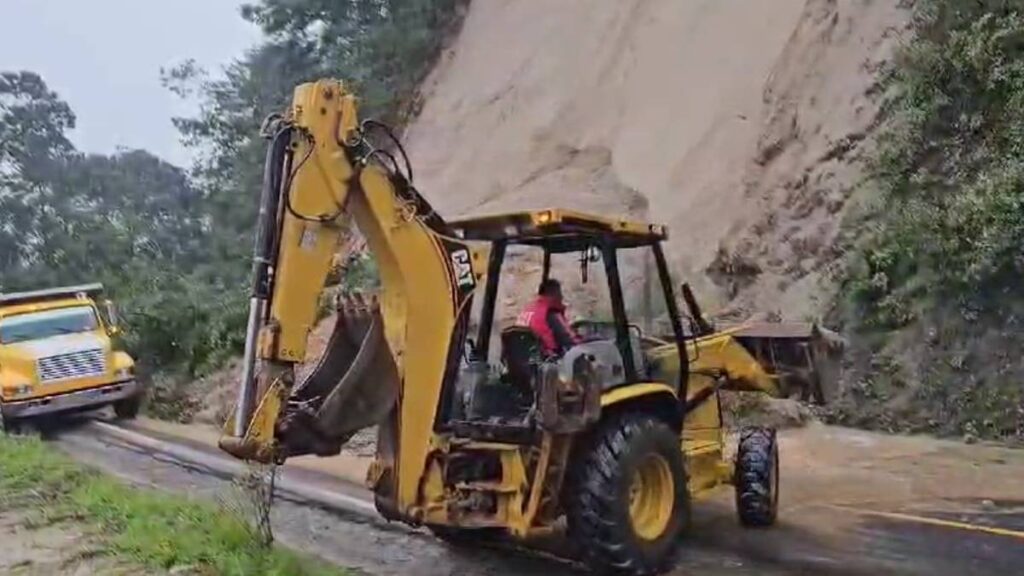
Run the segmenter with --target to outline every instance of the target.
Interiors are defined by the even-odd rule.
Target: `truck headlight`
[[[15,397],[27,395],[32,392],[32,386],[28,384],[20,384],[16,385],[7,385],[2,388],[5,396]]]
[[[120,378],[129,378],[133,376],[133,370],[132,366],[127,368],[122,368],[115,371],[115,377]]]

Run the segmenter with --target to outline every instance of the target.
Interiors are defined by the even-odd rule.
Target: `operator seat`
[[[532,397],[538,372],[538,366],[542,359],[540,339],[527,327],[513,326],[502,330],[501,335],[502,351],[501,355],[510,383],[521,393],[528,397]]]

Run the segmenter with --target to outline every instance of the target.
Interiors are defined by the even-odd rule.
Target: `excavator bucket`
[[[378,424],[390,411],[398,398],[399,382],[398,371],[384,334],[379,304],[376,299],[354,295],[339,298],[335,323],[322,357],[300,381],[292,390],[277,426],[276,435],[286,457],[304,454],[330,455],[338,453],[342,445],[358,431]]]
[[[815,324],[784,322],[748,323],[730,330],[732,336],[773,375],[777,377],[782,395],[787,398],[798,394],[802,401],[813,401],[818,404],[825,404],[835,397],[844,342],[839,335]]]

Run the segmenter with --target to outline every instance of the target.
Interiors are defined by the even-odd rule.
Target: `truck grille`
[[[105,355],[103,349],[92,349],[42,358],[37,361],[38,372],[41,383],[85,377],[101,375],[106,372]]]

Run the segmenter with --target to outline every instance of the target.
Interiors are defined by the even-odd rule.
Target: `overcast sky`
[[[186,165],[190,156],[181,146],[170,118],[190,112],[193,107],[183,103],[161,86],[159,70],[192,57],[213,73],[257,41],[260,33],[238,16],[239,0],[0,0],[0,70],[34,70],[71,105],[79,120],[72,138],[83,151],[110,153],[120,147],[145,148],[177,164]]]

